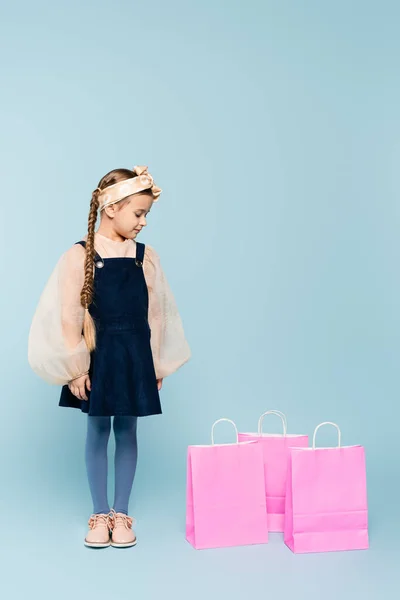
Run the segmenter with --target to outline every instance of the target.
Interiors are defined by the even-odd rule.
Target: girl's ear
[[[112,219],[114,218],[117,211],[116,206],[117,205],[113,204],[112,205],[105,207],[103,211],[110,219]]]

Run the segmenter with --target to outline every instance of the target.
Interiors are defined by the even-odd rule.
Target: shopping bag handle
[[[264,417],[270,414],[272,414],[276,415],[281,418],[283,426],[283,435],[285,435],[286,437],[287,431],[287,422],[285,414],[278,410],[269,410],[271,411],[267,411],[260,416],[258,423],[258,433],[261,437],[262,433],[262,430]]]
[[[316,436],[317,432],[321,427],[326,425],[330,425],[336,428],[338,432],[338,446],[336,447],[340,448],[341,446],[341,432],[339,427],[336,423],[330,422],[323,422],[316,427],[314,431],[313,440],[313,445],[312,447],[315,451],[316,447]]]
[[[227,422],[231,423],[235,430],[236,434],[236,442],[238,445],[239,441],[239,437],[238,430],[235,423],[231,420],[226,418],[222,418],[216,421],[215,421],[212,427],[211,433],[211,437],[212,445],[216,444],[215,443],[214,438],[214,430],[216,425],[221,422]]]

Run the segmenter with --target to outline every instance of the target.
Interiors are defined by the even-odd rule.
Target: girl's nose
[[[140,223],[141,227],[145,227],[147,224],[147,222],[145,217],[142,217]]]

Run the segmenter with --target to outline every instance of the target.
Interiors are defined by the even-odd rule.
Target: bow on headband
[[[162,191],[161,188],[157,187],[154,183],[153,177],[148,172],[148,166],[135,166],[132,170],[136,177],[121,181],[100,191],[98,198],[100,211],[106,207],[116,203],[131,195],[139,193],[144,191],[150,189],[152,193],[154,202],[158,201],[158,199]]]
[[[142,189],[151,189],[155,203],[162,192],[161,188],[157,187],[154,183],[154,179],[148,172],[148,166],[134,166],[133,171],[140,179],[141,185],[146,186]]]

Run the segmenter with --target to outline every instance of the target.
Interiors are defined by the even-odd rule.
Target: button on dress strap
[[[141,243],[137,242],[136,245],[136,258],[135,260],[136,266],[141,267],[143,266],[145,250],[145,245]]]
[[[95,265],[97,268],[101,268],[104,267],[104,262],[102,258],[96,253],[95,252],[94,261]],[[76,245],[80,245],[84,248],[86,248],[86,242],[82,240],[78,242],[77,241]]]

